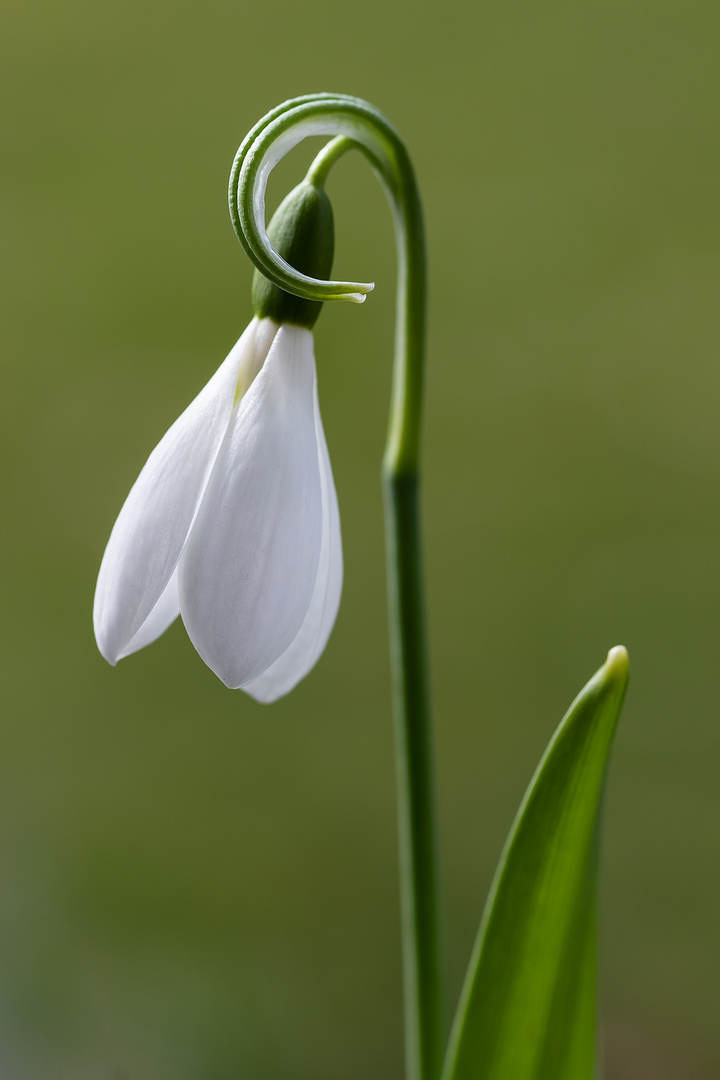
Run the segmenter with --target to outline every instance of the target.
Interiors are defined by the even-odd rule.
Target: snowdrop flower
[[[319,409],[312,326],[321,305],[282,293],[263,279],[256,279],[254,290],[255,317],[204,389],[166,433],[145,464],[116,521],[100,569],[94,604],[95,635],[102,655],[112,664],[156,640],[180,614],[196,651],[229,688],[242,688],[260,701],[271,702],[289,691],[315,664],[325,646],[337,615],[342,585],[342,549],[337,498]],[[325,222],[329,208],[325,194],[303,184],[285,200],[269,229],[277,233],[294,222],[315,223],[318,199]]]

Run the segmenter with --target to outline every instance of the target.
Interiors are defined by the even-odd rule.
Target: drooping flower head
[[[101,566],[95,595],[94,624],[99,650],[112,665],[158,638],[180,614],[197,652],[228,687],[244,689],[259,701],[272,701],[288,692],[314,665],[325,647],[337,614],[342,586],[342,552],[337,498],[319,408],[312,331],[322,304],[286,293],[256,272],[253,285],[254,318],[213,377],[163,437],[145,464],[114,525]],[[284,200],[267,230],[275,248],[289,263],[314,276],[329,277],[333,252],[332,209],[321,184],[306,180]]]

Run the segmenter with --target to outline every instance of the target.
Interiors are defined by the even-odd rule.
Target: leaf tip
[[[627,650],[624,646],[620,645],[612,648],[609,652],[605,663],[602,670],[603,676],[603,681],[607,683],[612,682],[616,684],[624,686],[627,682],[629,675],[629,658]]]

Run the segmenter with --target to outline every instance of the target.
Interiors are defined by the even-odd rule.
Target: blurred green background
[[[387,1080],[401,1076],[402,1049],[393,775],[378,471],[385,429],[392,341],[394,252],[386,200],[361,157],[344,158],[330,180],[338,237],[336,274],[378,284],[366,305],[325,309],[315,334],[323,414],[341,504],[347,569],[343,605],[325,657],[292,696],[269,708],[224,688],[196,656],[179,623],[153,647],[111,669],[95,650],[90,615],[96,571],[116,513],[150,449],[211,374],[248,321],[251,270],[230,228],[224,195],[233,152],[252,123],[283,99],[320,88],[361,95],[383,109],[408,141],[424,194],[430,245],[431,302],[424,505],[450,989],[454,1001],[502,840],[543,747],[569,702],[616,642],[629,647],[633,678],[611,770],[605,826],[602,907],[602,992],[608,1077],[618,1080],[709,1080],[720,1075],[720,680],[720,101],[718,4],[709,0],[611,0],[581,4],[491,1],[243,4],[225,0],[5,1],[0,19],[2,566],[0,581],[0,1075],[5,1080]],[[270,188],[273,206],[299,178],[316,147],[304,146],[280,166]]]

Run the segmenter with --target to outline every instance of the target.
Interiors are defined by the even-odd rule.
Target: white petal
[[[290,691],[314,666],[324,649],[335,622],[341,597],[343,574],[343,561],[339,513],[336,493],[328,451],[320,414],[316,388],[314,398],[315,426],[320,474],[322,505],[322,540],[317,578],[309,608],[300,630],[286,651],[260,676],[242,685],[242,689],[263,703],[274,701]]]
[[[268,320],[253,320],[210,381],[164,436],[147,461],[129,495],[113,528],[99,573],[94,606],[95,634],[101,653],[113,664],[124,654],[161,597],[176,566],[227,429],[239,382],[246,384],[262,362],[261,349],[267,349],[278,327]]]
[[[258,677],[290,646],[306,617],[317,577],[322,539],[322,497],[314,409],[316,375],[311,332],[285,324],[279,329],[263,367],[233,415],[180,563],[180,599],[182,616],[190,638],[203,659],[229,687],[235,688]]]
[[[180,613],[178,585],[178,573],[176,568],[160,598],[147,618],[128,644],[120,654],[118,660],[128,656],[151,643],[164,633]]]

